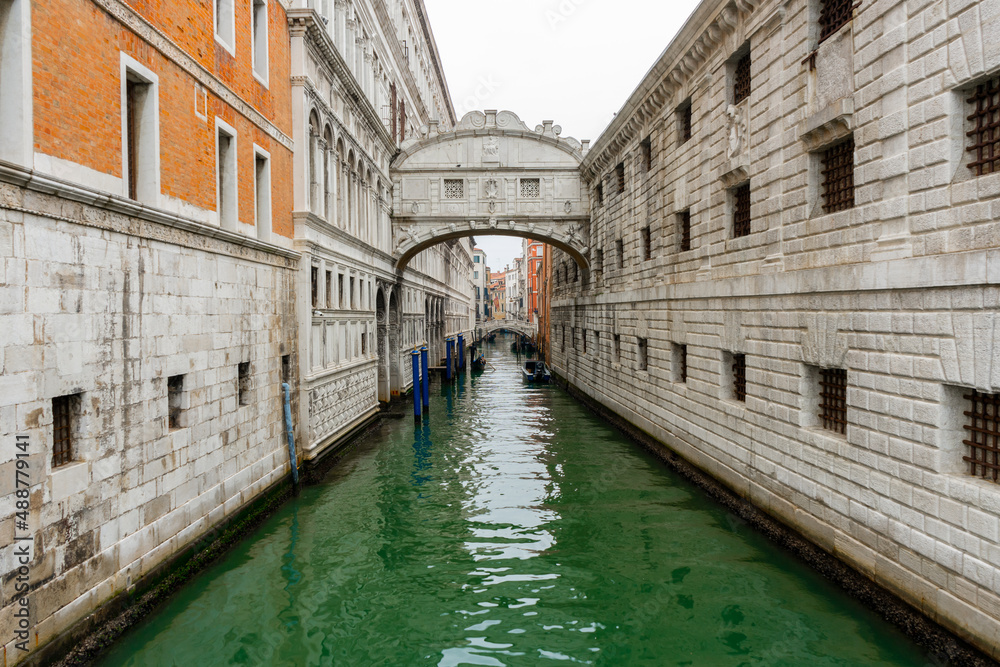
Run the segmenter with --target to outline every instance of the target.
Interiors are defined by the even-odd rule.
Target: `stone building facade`
[[[146,577],[287,481],[291,470],[283,420],[283,383],[290,384],[297,455],[307,464],[365,425],[383,402],[410,387],[409,350],[428,343],[443,356],[445,336],[473,329],[472,248],[468,239],[421,251],[401,272],[392,253],[390,161],[402,142],[435,117],[448,127],[455,119],[421,1],[288,3],[283,0],[146,0],[0,0],[0,439],[0,507],[11,509],[0,515],[0,628],[20,630],[22,598],[27,606],[24,636],[4,634],[5,664],[17,664],[106,603],[147,583]]]
[[[829,0],[706,0],[698,8],[582,162],[592,202],[589,273],[557,249],[553,261],[550,357],[559,376],[582,394],[641,429],[757,505],[994,657],[1000,656],[1000,489],[997,478],[1000,282],[998,142],[984,129],[996,120],[1000,47],[989,39],[996,19],[991,2],[867,2],[857,5]]]

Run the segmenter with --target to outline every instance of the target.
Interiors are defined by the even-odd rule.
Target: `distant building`
[[[486,264],[487,257],[485,252],[477,247],[473,247],[473,282],[475,294],[476,314],[476,322],[479,323],[488,319],[488,315],[489,269]]]

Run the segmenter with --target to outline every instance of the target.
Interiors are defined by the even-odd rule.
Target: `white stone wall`
[[[963,441],[967,390],[1000,393],[996,320],[1000,314],[999,174],[976,176],[967,168],[966,101],[968,87],[1000,71],[1000,50],[988,43],[991,4],[865,2],[839,34],[818,45],[818,2],[731,4],[704,2],[584,161],[593,199],[590,282],[582,272],[575,283],[569,257],[555,251],[551,354],[557,372],[580,390],[653,435],[712,475],[995,657],[1000,654],[1000,484],[969,476]],[[822,210],[819,152],[851,134],[855,142],[855,208],[826,215]],[[848,380],[847,434],[837,435],[816,425],[816,368],[845,368]],[[732,61],[749,41],[753,92],[729,114]],[[734,239],[730,187],[748,179],[751,186],[751,234]],[[747,402],[734,400],[727,354],[747,355]],[[676,110],[689,98],[693,106],[693,138],[682,142]],[[678,213],[690,209],[692,250],[681,252]],[[679,345],[688,346],[688,382],[680,382]],[[643,167],[640,141],[652,141],[652,169]],[[615,166],[625,163],[626,192],[618,194]],[[645,260],[643,229],[651,230],[652,258]],[[645,370],[640,362],[639,339],[647,341]],[[604,204],[597,202],[596,183],[603,182]]]
[[[209,234],[128,217],[59,197],[5,185],[0,190],[0,425],[0,498],[3,508],[14,508],[15,434],[29,435],[30,489],[29,533],[33,535],[30,575],[31,646],[43,644],[252,501],[289,471],[282,416],[282,356],[298,354],[293,301],[297,255],[231,234]],[[71,463],[53,468],[52,398],[80,393]],[[13,557],[14,517],[9,509],[0,516],[0,562],[4,605],[0,610],[0,627],[14,629],[15,564]],[[169,428],[167,378],[184,375],[180,428]],[[237,365],[250,363],[250,382],[246,405],[238,405]],[[9,660],[20,654],[10,642],[5,648]]]

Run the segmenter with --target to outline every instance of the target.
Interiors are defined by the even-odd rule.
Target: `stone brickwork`
[[[376,373],[372,363],[366,371],[356,371],[344,376],[317,386],[310,391],[309,399],[312,423],[311,428],[316,440],[323,440],[347,427],[363,416],[373,408],[372,399],[376,390]]]
[[[33,535],[30,574],[31,647],[43,644],[197,539],[289,473],[282,417],[282,357],[296,355],[297,341],[293,295],[298,256],[232,233],[218,239],[161,223],[127,217],[51,194],[5,185],[0,196],[0,311],[4,324],[0,340],[0,435],[7,444],[19,433],[29,436],[30,490],[29,528],[16,533]],[[53,398],[76,395],[71,417],[72,450],[65,464],[54,460]],[[14,629],[16,571],[13,550],[5,548],[0,556],[4,606],[0,611],[0,626]],[[0,450],[0,495],[5,507],[14,507],[15,449],[7,445]],[[15,534],[14,516],[7,512],[0,520],[0,543],[11,545]],[[184,377],[173,424],[170,419],[169,378]],[[5,636],[7,658],[15,662],[24,654]],[[247,377],[241,388],[239,366],[247,363]]]
[[[1000,367],[995,360],[1000,334],[999,174],[976,175],[969,165],[970,102],[975,86],[1000,72],[1000,49],[989,42],[992,4],[865,2],[827,39],[820,41],[819,2],[703,2],[582,163],[592,199],[590,277],[558,250],[553,259],[550,357],[559,376],[992,656],[1000,657],[1000,484],[970,474],[967,419],[971,391],[1000,393]],[[847,163],[853,178],[850,203],[836,207],[822,172],[851,139]],[[822,394],[838,391],[819,382],[845,372],[844,434],[832,427],[837,411]],[[739,220],[745,185],[749,186],[749,229],[740,230]],[[749,96],[742,100],[737,82],[749,53]]]

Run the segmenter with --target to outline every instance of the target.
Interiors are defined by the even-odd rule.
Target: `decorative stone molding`
[[[853,115],[854,103],[853,98],[842,98],[831,105],[810,116],[801,123],[799,129],[799,138],[810,152],[818,150],[850,135],[853,130]]]

